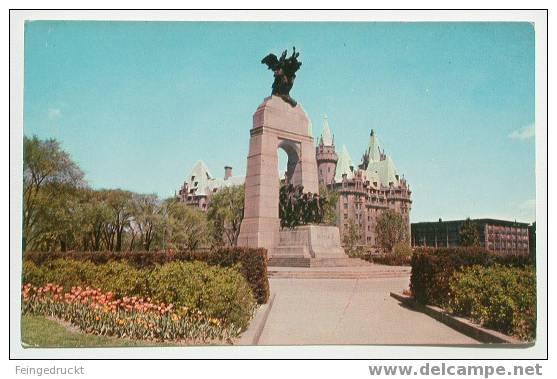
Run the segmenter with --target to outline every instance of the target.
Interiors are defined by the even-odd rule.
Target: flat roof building
[[[480,239],[480,245],[485,248],[493,252],[513,254],[529,254],[529,224],[520,222],[483,218],[485,219],[474,219],[470,220],[477,228]],[[413,247],[453,247],[460,246],[460,229],[466,220],[462,220],[444,221],[440,219],[436,222],[420,222],[411,224],[411,242]]]

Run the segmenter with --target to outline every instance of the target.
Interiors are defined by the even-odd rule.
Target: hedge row
[[[69,259],[87,261],[97,264],[102,264],[110,262],[126,262],[136,268],[143,268],[175,261],[201,261],[211,265],[217,265],[223,267],[231,267],[236,266],[249,284],[255,298],[260,305],[266,303],[269,297],[269,284],[267,274],[267,254],[266,249],[260,249],[237,247],[227,248],[223,247],[205,251],[157,252],[25,252],[23,256],[24,261],[32,262],[39,266],[58,259]]]
[[[449,282],[450,288],[450,298],[448,310],[458,315],[469,317],[481,325],[512,335],[526,341],[534,341],[536,332],[536,274],[533,266],[523,267],[507,267],[497,264],[487,267],[475,265],[454,273]]]
[[[509,267],[523,267],[532,265],[532,261],[529,256],[519,255],[503,255],[490,252],[484,248],[474,247],[466,248],[441,248],[435,249],[419,248],[415,250],[412,259],[412,270],[410,284],[410,288],[416,300],[422,303],[436,305],[442,307],[447,307],[449,302],[449,280],[456,271],[469,266],[478,265],[488,267],[497,264]]]
[[[397,255],[390,253],[374,255],[367,255],[363,257],[363,259],[377,264],[393,266],[411,266],[411,255]]]

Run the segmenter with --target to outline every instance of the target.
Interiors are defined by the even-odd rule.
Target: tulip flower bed
[[[184,341],[190,344],[201,343],[229,343],[240,334],[241,328],[230,325],[226,325],[219,319],[206,316],[199,310],[192,310],[185,307],[176,307],[172,304],[153,302],[150,298],[130,297],[117,298],[110,292],[103,292],[99,289],[75,287],[66,292],[62,286],[50,283],[40,288],[27,283],[22,287],[22,313],[35,315],[50,316],[70,323],[84,332],[93,334],[142,340],[163,341]]]
[[[246,330],[257,306],[249,285],[235,267],[210,266],[203,262],[187,262],[177,261],[137,268],[126,262],[111,261],[103,264],[95,264],[91,262],[71,259],[57,259],[40,266],[28,261],[23,262],[22,283],[29,284],[38,288],[44,287],[49,283],[55,283],[68,292],[74,287],[100,288],[105,292],[111,292],[116,299],[130,298],[145,299],[150,298],[153,303],[173,304],[177,308],[187,307],[191,312],[200,312],[208,317],[221,320],[224,327],[232,326]]]

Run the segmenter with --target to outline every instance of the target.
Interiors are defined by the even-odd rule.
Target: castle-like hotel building
[[[339,199],[337,203],[337,225],[340,229],[341,235],[345,232],[351,221],[359,227],[361,243],[368,245],[376,245],[376,239],[375,226],[378,218],[385,210],[390,209],[402,216],[408,228],[408,237],[410,233],[409,215],[411,207],[411,191],[405,179],[399,175],[393,161],[380,146],[375,132],[371,129],[368,146],[363,155],[361,164],[355,167],[345,144],[337,155],[334,139],[327,120],[325,116],[323,131],[316,147],[316,156],[320,184],[325,185],[339,193]]]
[[[334,138],[325,115],[322,133],[316,147],[316,156],[319,183],[340,194],[336,207],[337,213],[337,225],[342,236],[352,222],[360,231],[360,244],[376,245],[375,226],[378,218],[385,210],[390,209],[400,214],[408,227],[408,236],[410,236],[409,214],[411,209],[411,191],[404,177],[399,175],[393,161],[380,146],[375,131],[371,130],[368,146],[363,155],[361,164],[355,167],[345,144],[337,154]],[[226,186],[243,184],[245,178],[232,176],[232,167],[226,166],[224,179],[217,179],[211,174],[203,161],[198,161],[176,195],[183,202],[207,210],[211,194]]]

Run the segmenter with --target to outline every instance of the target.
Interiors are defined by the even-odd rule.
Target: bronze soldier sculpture
[[[298,103],[290,97],[289,93],[293,85],[296,76],[295,74],[302,64],[297,59],[299,55],[293,46],[293,51],[290,57],[286,58],[287,50],[284,51],[279,60],[275,54],[269,54],[264,58],[262,59],[261,63],[266,64],[270,70],[274,71],[274,81],[272,87],[272,94],[281,97],[282,99],[293,107]]]

